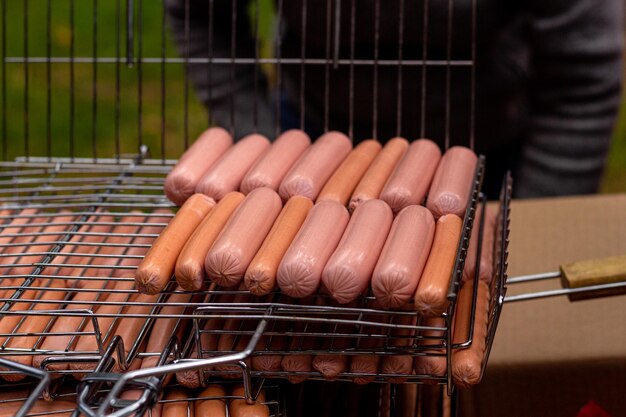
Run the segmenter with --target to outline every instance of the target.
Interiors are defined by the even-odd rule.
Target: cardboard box
[[[552,416],[574,417],[582,406],[593,399],[615,417],[626,416],[626,296],[620,295],[590,300],[571,302],[564,296],[509,303],[504,306],[487,369],[481,384],[473,390],[462,392],[460,396],[460,415],[467,417],[523,417]],[[511,208],[511,232],[510,236],[509,277],[557,270],[560,264],[581,260],[626,254],[626,194],[513,201]],[[562,288],[559,279],[527,284],[509,284],[507,295],[526,293]]]

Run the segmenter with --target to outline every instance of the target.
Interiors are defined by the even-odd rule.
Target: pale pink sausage
[[[429,192],[427,203],[427,207],[433,214],[436,218],[448,214],[455,214],[463,219],[468,201],[476,167],[477,160],[477,156],[471,149],[459,146],[455,146],[447,150],[441,159],[431,186]]]
[[[215,127],[209,129],[202,133],[199,137],[180,158],[177,163],[167,176],[164,185],[164,191],[168,198],[174,203],[179,206],[183,204],[194,192],[197,185],[202,177],[233,143],[231,135],[225,130],[219,127]]]
[[[239,141],[225,152],[223,156],[206,172],[197,185],[195,191],[211,197],[217,201],[229,192],[238,190],[240,186],[241,182],[248,171],[256,161],[270,146],[269,140],[263,136],[258,134],[253,134],[247,136]]]
[[[375,199],[366,201],[357,207],[353,214],[338,246],[327,263],[322,275],[322,282],[332,297],[340,303],[347,303],[357,298],[369,285],[371,276],[388,234],[393,220],[393,215],[389,206],[382,200]]]
[[[243,179],[240,189],[244,194],[247,194],[256,188],[267,187],[277,191],[281,182],[289,170],[310,145],[310,138],[305,132],[295,129],[286,131],[275,140],[270,148],[259,158]]]
[[[277,282],[283,293],[293,297],[301,298],[313,294],[319,286],[324,266],[336,248],[349,221],[349,215],[347,210],[342,204],[331,201],[324,201],[315,205],[310,211],[303,225],[280,263],[277,274]]]
[[[435,224],[432,214],[422,206],[413,205],[405,208],[399,213],[393,223],[391,230],[373,273],[372,282],[372,291],[382,306],[390,308],[397,308],[406,304],[414,295],[429,254],[434,236]]]
[[[496,217],[495,212],[486,206],[486,212],[482,244],[481,248],[480,263],[479,279],[490,284],[493,274],[493,254],[495,233]],[[462,278],[463,282],[473,279],[476,271],[476,255],[478,243],[480,222],[482,215],[482,211],[478,209],[474,220],[472,233],[466,259]]]
[[[427,139],[421,139],[412,143],[384,187],[380,197],[390,205],[394,212],[398,212],[407,206],[411,205],[420,204],[424,199],[431,183],[441,156],[441,152],[436,143]]]
[[[352,148],[352,143],[348,137],[338,132],[332,131],[323,135],[315,141],[313,145],[307,149],[286,175],[279,187],[279,194],[284,201],[295,195],[302,195],[315,200],[323,186],[345,158],[350,152]]]
[[[205,267],[208,276],[220,286],[231,287],[239,284],[242,280],[248,266],[258,251],[282,208],[281,199],[275,191],[265,187],[253,190],[242,202],[229,220],[206,256]]]

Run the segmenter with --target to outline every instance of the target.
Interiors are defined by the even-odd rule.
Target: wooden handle
[[[626,281],[626,255],[581,261],[563,265],[560,268],[563,285],[568,288],[579,288]],[[600,290],[581,293],[570,294],[569,297],[571,301],[593,298],[603,296],[622,294],[626,292],[626,288],[622,287],[621,288]]]

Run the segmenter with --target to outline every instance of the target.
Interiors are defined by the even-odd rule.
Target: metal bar
[[[446,65],[445,83],[445,101],[445,151],[450,147],[450,125],[451,121],[450,117],[451,107],[451,65]],[[453,20],[453,11],[454,4],[453,0],[448,0],[447,36],[446,49],[446,56],[448,61],[451,61],[452,51]]]
[[[69,125],[69,146],[70,160],[73,160],[75,153],[75,126],[74,122],[75,112],[75,12],[75,0],[70,0],[69,7],[70,19],[70,47],[69,68],[70,86]],[[49,60],[54,62],[54,59]]]
[[[52,47],[51,32],[52,28],[51,19],[52,11],[51,0],[48,0],[46,8],[46,53],[47,57],[46,70],[46,153],[49,160],[52,155],[52,134],[51,130],[52,116],[52,96],[51,92],[52,78],[51,72],[52,68],[50,60],[52,53],[51,49]]]
[[[126,0],[126,64],[129,68],[132,67],[134,60],[134,0]]]
[[[92,66],[92,127],[91,131],[92,137],[92,155],[94,162],[97,158],[97,115],[98,91],[97,78],[98,74],[97,69],[98,65],[95,61]],[[98,0],[93,0],[93,27],[92,52],[94,57],[98,57],[98,15],[97,11],[98,7]]]
[[[378,118],[378,65],[379,49],[380,27],[380,0],[375,0],[374,33],[374,54],[373,77],[373,97],[372,120],[372,138],[377,140]]]
[[[276,113],[275,118],[276,137],[280,134],[281,130],[282,116],[282,67],[283,59],[282,55],[283,15],[283,0],[278,0],[277,9],[277,20],[276,43],[276,49],[275,53],[277,58],[275,63],[276,71],[276,106],[275,111]]]
[[[421,95],[420,118],[420,138],[426,138],[426,108],[427,86],[427,71],[428,63],[427,65],[428,47],[428,14],[429,8],[428,6],[429,0],[423,0],[423,9],[422,48],[421,81]],[[406,66],[411,64],[405,63]],[[450,66],[450,63],[446,64]]]
[[[143,64],[141,60],[143,53],[143,0],[138,0],[137,33],[138,31],[138,49],[137,74],[137,130],[138,137],[137,135],[138,144],[136,150],[141,155],[144,144],[143,141],[143,69]]]
[[[351,17],[350,40],[350,65],[349,69],[350,73],[349,78],[349,122],[348,135],[350,139],[354,139],[354,82],[355,46],[356,6],[356,0],[351,0]]]
[[[398,29],[398,58],[399,62],[397,74],[397,84],[396,125],[396,136],[401,138],[402,128],[403,94],[403,57],[404,35],[404,0],[400,0],[399,4]]]
[[[6,62],[6,57],[7,53],[6,48],[6,31],[7,21],[6,14],[7,16],[6,0],[2,0],[1,6],[2,8],[1,12],[2,16],[1,35],[2,60],[0,64],[2,73],[1,84],[2,88],[0,88],[1,92],[2,108],[2,156],[5,161],[8,157],[7,119],[7,97],[6,90],[7,92]]]
[[[324,62],[325,67],[324,80],[324,132],[329,131],[330,93],[330,67],[331,61],[330,57],[331,53],[331,37],[332,29],[331,25],[332,7],[332,0],[326,0],[326,33],[325,44],[326,42],[325,51],[326,51],[325,56],[326,58]]]
[[[300,69],[300,129],[305,131],[306,109],[305,92],[306,94],[306,65],[301,62]],[[307,0],[302,0],[302,8],[301,25],[302,29],[301,34],[301,43],[300,50],[301,58],[304,60],[306,56],[307,23]]]
[[[235,67],[234,60],[236,56],[236,46],[237,14],[237,0],[231,0],[231,47],[230,52],[231,64],[229,67],[229,72],[230,92],[229,96],[230,104],[229,112],[230,132],[234,137],[235,127],[235,97],[236,93],[235,88]],[[187,107],[185,107],[185,117],[187,117]],[[188,8],[189,1],[187,1],[187,6]],[[188,37],[186,41],[188,43]]]
[[[29,134],[30,125],[29,120],[29,63],[25,62],[23,66],[24,83],[23,100],[24,143],[24,152],[27,159],[30,155]],[[24,39],[23,46],[24,56],[29,57],[28,15],[28,0],[23,0],[23,33]]]
[[[509,277],[507,280],[507,284],[513,284],[529,282],[541,280],[560,278],[561,274],[558,270],[553,272],[541,273],[536,274],[532,274],[514,277]]]

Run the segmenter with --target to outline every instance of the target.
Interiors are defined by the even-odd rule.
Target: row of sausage
[[[374,139],[362,142],[353,149],[350,139],[341,133],[333,131],[323,135],[312,144],[308,136],[300,130],[289,130],[272,142],[258,134],[249,135],[233,145],[232,137],[222,128],[211,128],[202,134],[182,156],[165,180],[165,193],[175,204],[181,205],[195,193],[203,193],[217,202],[230,192],[239,190],[246,195],[255,189],[265,187],[277,191],[284,202],[298,194],[316,202],[330,200],[349,207],[350,212],[367,200],[380,198],[388,204],[395,214],[410,205],[421,204],[428,193],[426,205],[436,218],[451,213],[463,217],[478,159],[472,150],[462,147],[452,147],[442,156],[438,145],[428,139],[420,139],[410,144],[403,138],[390,139],[384,147]]]

